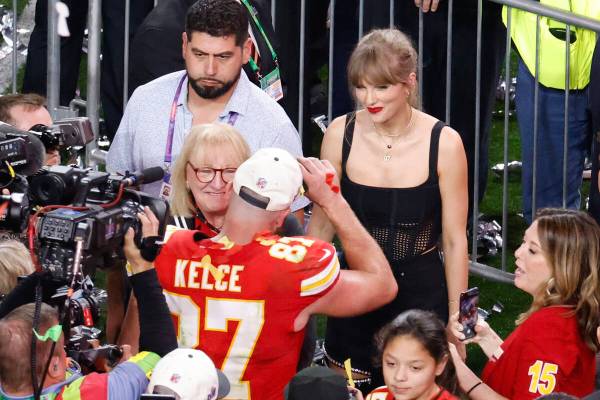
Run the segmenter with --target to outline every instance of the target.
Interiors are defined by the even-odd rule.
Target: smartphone
[[[458,321],[463,325],[463,333],[466,339],[472,338],[476,335],[474,328],[477,322],[478,316],[479,287],[473,287],[460,294],[459,309],[459,316]]]

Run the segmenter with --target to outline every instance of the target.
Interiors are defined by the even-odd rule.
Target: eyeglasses
[[[207,167],[196,168],[192,163],[188,161],[187,163],[194,172],[199,182],[204,183],[208,183],[212,182],[215,177],[217,172],[220,172],[221,178],[224,183],[228,183],[232,181],[235,174],[237,168],[225,168],[219,169]]]

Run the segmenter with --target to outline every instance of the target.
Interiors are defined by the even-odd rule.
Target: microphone
[[[113,184],[116,188],[122,184],[126,187],[133,186],[150,183],[161,180],[165,174],[164,168],[158,166],[154,167],[147,168],[141,171],[137,171],[132,173],[126,173],[126,176],[122,180],[118,181],[113,181]]]
[[[33,133],[26,131],[20,130],[9,124],[0,121],[0,151],[0,161],[9,163],[17,173],[29,176],[37,172],[45,164],[45,148],[41,140]]]

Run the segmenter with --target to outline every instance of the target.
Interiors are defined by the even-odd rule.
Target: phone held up
[[[463,327],[463,333],[465,337],[463,340],[474,337],[476,333],[474,329],[477,322],[478,316],[479,288],[477,287],[473,287],[460,294],[459,309],[459,315],[458,320]]]

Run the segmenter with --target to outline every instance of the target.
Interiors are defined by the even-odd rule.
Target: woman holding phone
[[[540,211],[530,227],[526,230],[522,244],[516,251],[515,286],[531,295],[533,299],[530,309],[519,316],[516,329],[504,342],[484,321],[479,320],[475,328],[476,335],[464,343],[478,343],[489,359],[480,379],[469,369],[456,352],[452,353],[461,387],[471,399],[509,399],[513,400],[532,399],[554,392],[563,392],[578,396],[585,396],[594,390],[595,368],[595,353],[600,349],[596,330],[600,322],[600,286],[598,278],[600,266],[600,228],[587,213],[575,210],[545,209]],[[457,313],[451,317],[450,325],[455,336],[461,340],[465,339]]]

